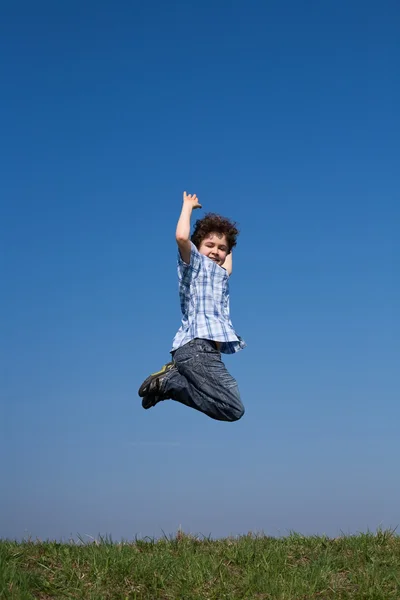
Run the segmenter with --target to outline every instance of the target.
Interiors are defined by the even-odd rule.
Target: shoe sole
[[[146,410],[156,405],[157,403],[157,401],[155,401],[156,397],[146,396],[142,398],[142,405],[143,409],[147,409]]]

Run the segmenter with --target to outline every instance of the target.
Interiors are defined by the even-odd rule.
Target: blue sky
[[[187,532],[218,536],[259,531],[272,535],[352,532],[400,524],[398,463],[399,449],[399,229],[400,89],[399,4],[393,0],[378,2],[236,2],[52,2],[4,3],[0,14],[1,91],[0,100],[1,153],[0,242],[1,246],[0,427],[1,464],[0,537],[58,538],[110,534],[115,539],[175,532],[180,525]],[[237,221],[241,229],[231,282],[232,321],[248,347],[225,362],[238,381],[247,413],[239,423],[223,424],[171,401],[144,412],[136,392],[143,379],[169,359],[170,345],[180,322],[174,233],[184,190],[198,194],[204,211],[216,211]]]

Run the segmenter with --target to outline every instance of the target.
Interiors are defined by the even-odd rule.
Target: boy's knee
[[[228,420],[233,422],[238,420],[242,418],[245,412],[245,409],[242,403],[237,383],[234,388],[230,389],[229,407],[229,414],[230,418]]]
[[[242,418],[245,412],[245,410],[243,406],[242,406],[239,408],[233,409],[230,414],[229,422],[233,422],[237,421]]]

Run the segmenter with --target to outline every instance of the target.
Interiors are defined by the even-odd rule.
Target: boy
[[[172,362],[167,363],[160,371],[149,376],[138,389],[143,408],[147,409],[164,400],[172,399],[204,413],[214,419],[224,421],[235,421],[243,417],[244,411],[236,381],[228,372],[221,359],[221,353],[234,353],[245,347],[245,343],[234,331],[229,314],[229,277],[232,271],[232,249],[236,244],[236,238],[239,233],[234,223],[218,215],[209,214],[197,222],[191,239],[190,234],[191,211],[202,208],[196,196],[184,193],[182,210],[176,229],[176,239],[178,246],[178,268],[180,303],[183,316],[181,326],[174,339],[171,352]]]

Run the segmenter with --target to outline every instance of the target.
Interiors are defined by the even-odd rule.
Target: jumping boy
[[[138,389],[143,408],[148,409],[163,400],[171,399],[202,412],[214,419],[224,421],[235,421],[243,417],[244,411],[236,381],[229,373],[221,359],[221,353],[232,354],[245,347],[244,341],[235,333],[229,314],[229,277],[232,272],[232,249],[236,244],[238,231],[234,223],[218,215],[208,214],[202,219],[196,222],[193,234],[190,239],[190,226],[192,211],[201,207],[196,195],[189,195],[184,192],[183,197],[183,206],[176,230],[176,239],[178,246],[178,270],[180,303],[183,316],[181,326],[174,339],[171,352],[172,361],[163,366],[161,370],[149,376]]]

